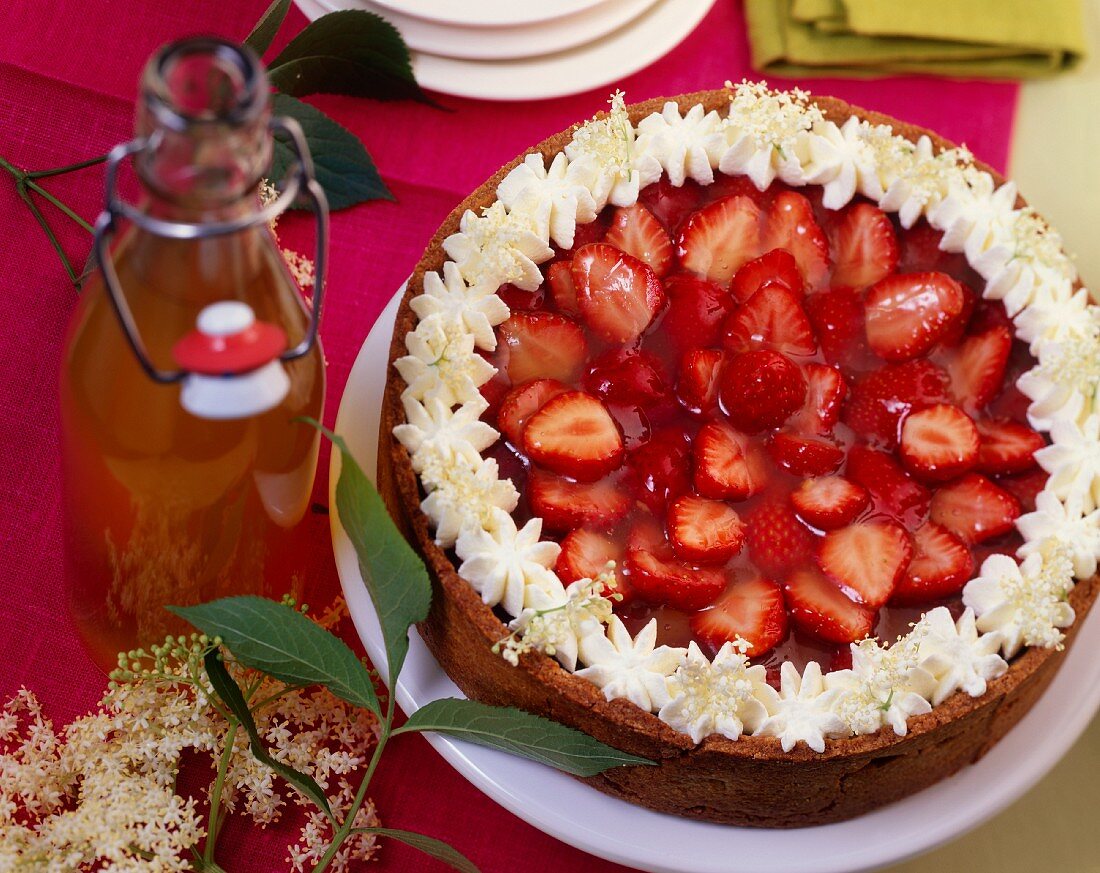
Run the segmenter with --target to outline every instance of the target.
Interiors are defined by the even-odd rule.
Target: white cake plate
[[[396,12],[430,21],[460,26],[499,27],[536,24],[551,21],[599,6],[608,0],[376,0],[379,5]]]
[[[417,81],[426,90],[467,98],[506,101],[539,100],[579,93],[615,82],[647,66],[665,55],[687,37],[712,6],[715,0],[660,0],[619,28],[601,37],[562,51],[506,60],[471,60],[420,52],[412,52],[412,65]],[[294,0],[307,18],[315,19],[330,11],[318,0]]]
[[[430,734],[428,740],[442,756],[472,784],[520,818],[560,840],[596,856],[653,873],[728,873],[733,869],[755,873],[858,873],[907,859],[964,834],[1017,800],[1054,766],[1080,736],[1100,706],[1100,610],[1095,610],[1079,630],[1078,638],[1051,685],[1027,716],[979,762],[915,795],[847,822],[792,830],[749,829],[698,822],[648,811],[605,795],[557,771],[489,749]],[[372,480],[376,466],[377,436],[391,334],[403,287],[384,310],[361,348],[344,391],[335,427]],[[369,656],[377,664],[385,664],[381,633],[350,542],[340,525],[333,493],[339,473],[339,454],[334,452],[330,472],[331,523],[336,564],[352,618]],[[407,715],[435,698],[462,696],[414,631],[406,665],[397,683],[396,700]]]
[[[327,12],[350,9],[357,9],[379,14],[398,29],[410,49],[443,57],[480,61],[517,59],[567,50],[602,37],[631,21],[659,0],[609,0],[572,15],[533,25],[501,27],[458,27],[417,18],[386,9],[371,0],[317,0]]]

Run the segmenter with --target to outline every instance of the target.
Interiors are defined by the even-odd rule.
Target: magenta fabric
[[[56,393],[62,337],[76,297],[46,239],[20,204],[6,175],[0,175],[0,443],[0,494],[7,509],[0,523],[0,695],[6,697],[23,685],[35,690],[59,725],[88,710],[99,698],[106,682],[84,655],[64,609]],[[362,341],[387,300],[410,272],[436,227],[459,200],[503,163],[533,143],[603,108],[611,85],[575,97],[525,104],[502,104],[441,97],[447,113],[411,103],[387,104],[329,96],[315,101],[364,139],[398,201],[364,205],[334,216],[329,297],[323,332],[329,367],[326,421],[332,424],[348,372]],[[7,0],[0,30],[0,156],[38,170],[97,155],[130,136],[137,77],[145,58],[164,40],[203,31],[242,39],[268,0]],[[451,770],[422,739],[406,736],[389,748],[371,793],[385,825],[415,829],[451,842],[486,871],[525,870],[611,871],[623,868],[594,859],[543,834],[486,798]],[[871,81],[817,80],[809,88],[935,128],[1000,169],[1006,163],[1016,97],[1013,85],[952,82],[913,77]],[[698,28],[666,58],[619,83],[631,101],[713,87],[751,75],[742,12],[736,0],[719,0]],[[228,871],[281,871],[287,839],[297,830],[288,824],[262,832],[236,824],[226,833],[220,861]],[[51,188],[90,220],[100,207],[102,179],[98,168],[47,182]],[[316,530],[311,602],[320,606],[338,591],[325,516],[310,518]],[[443,870],[443,866],[394,843],[382,847],[376,869],[384,871]],[[83,264],[90,242],[86,234],[45,205],[76,265]],[[284,243],[309,252],[309,223],[294,218],[280,224]],[[293,8],[280,40],[304,25],[304,18]],[[325,502],[327,451],[317,483],[316,500]]]

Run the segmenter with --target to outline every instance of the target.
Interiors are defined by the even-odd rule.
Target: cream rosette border
[[[540,650],[600,688],[607,699],[625,698],[698,742],[710,734],[775,736],[787,752],[800,742],[821,753],[827,739],[872,733],[887,725],[904,736],[908,717],[927,712],[958,690],[979,697],[1024,646],[1060,647],[1075,614],[1066,597],[1076,581],[1095,574],[1100,548],[1100,308],[1092,304],[1057,236],[1030,208],[1018,208],[1015,184],[997,185],[964,148],[936,152],[927,136],[915,143],[854,116],[840,126],[826,119],[804,91],[770,91],[764,83],[729,84],[728,115],[693,106],[683,115],[674,102],[632,126],[620,92],[610,99],[610,111],[582,125],[548,167],[540,154],[530,154],[499,184],[496,201],[479,215],[469,210],[443,246],[450,261],[424,277],[423,294],[410,302],[419,324],[406,338],[407,355],[394,364],[407,385],[401,397],[408,422],[394,428],[427,495],[421,504],[441,547],[456,549],[460,574],[490,607],[500,606],[513,618],[498,650],[513,664],[525,651]],[[591,221],[605,205],[631,206],[642,188],[666,174],[672,184],[712,184],[715,173],[746,176],[762,191],[776,178],[792,186],[821,185],[825,206],[838,210],[860,193],[910,227],[922,217],[943,234],[942,249],[962,253],[985,282],[983,297],[1002,301],[1038,363],[1017,382],[1030,401],[1028,419],[1052,441],[1035,456],[1050,477],[1034,511],[1017,519],[1024,542],[1016,557],[991,555],[963,591],[964,612],[956,622],[943,606],[927,612],[908,634],[887,646],[871,638],[852,645],[852,668],[826,674],[813,662],[802,671],[784,663],[778,692],[766,683],[764,667],[750,665],[741,645],[728,643],[710,660],[692,643],[686,649],[656,645],[655,619],[633,638],[601,594],[603,577],[564,586],[553,570],[560,546],[541,539],[542,520],[534,517],[519,529],[512,517],[519,493],[482,454],[500,435],[479,417],[487,405],[478,390],[496,371],[477,351],[495,349],[495,327],[510,315],[496,291],[505,282],[532,291],[543,282],[538,265],[552,257],[551,243],[570,248],[577,224]]]

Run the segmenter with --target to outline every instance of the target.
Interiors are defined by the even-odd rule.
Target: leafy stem
[[[312,872],[321,873],[326,869],[345,840],[352,834],[354,822],[365,798],[367,789],[379,762],[386,745],[392,733],[392,724],[395,711],[395,695],[391,693],[388,698],[385,716],[382,724],[379,738],[365,774],[361,780],[352,803],[347,812],[343,823],[334,836],[332,842]]]
[[[234,746],[236,734],[240,723],[230,715],[228,728],[225,737],[225,746],[219,761],[216,778],[211,790],[209,824],[203,851],[203,862],[208,865],[213,863],[213,857],[221,825],[224,820],[224,813],[222,801],[222,792]]]

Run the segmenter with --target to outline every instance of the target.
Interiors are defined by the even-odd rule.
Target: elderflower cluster
[[[765,82],[726,83],[729,104],[716,110],[670,101],[634,125],[621,91],[611,96],[610,110],[577,127],[561,155],[528,154],[499,187],[496,201],[479,216],[469,211],[444,247],[451,260],[428,279],[414,309],[421,323],[406,339],[411,354],[395,363],[407,386],[402,397],[409,421],[397,432],[427,493],[422,505],[440,546],[458,546],[463,572],[486,603],[511,615],[510,633],[493,648],[514,665],[527,652],[545,652],[599,687],[608,699],[624,698],[698,740],[710,732],[774,736],[785,750],[801,743],[819,751],[827,738],[891,729],[901,736],[909,719],[959,692],[980,697],[1022,646],[1060,647],[1074,614],[1066,599],[1075,580],[1092,576],[1100,556],[1100,311],[1080,283],[1058,237],[1032,209],[1020,205],[1016,186],[980,168],[966,147],[938,150],[931,136],[911,141],[887,125],[853,116],[836,124],[803,91],[771,91]],[[984,562],[980,577],[965,585],[963,615],[932,609],[903,637],[888,647],[870,639],[852,646],[852,668],[822,676],[820,664],[783,668],[780,692],[753,680],[733,645],[709,661],[700,650],[658,646],[655,625],[631,634],[592,581],[562,586],[534,520],[520,529],[500,524],[499,515],[516,509],[519,495],[492,460],[475,461],[496,436],[475,427],[472,414],[485,406],[478,391],[497,371],[474,350],[497,347],[489,328],[507,317],[505,305],[486,302],[502,280],[537,288],[553,242],[563,247],[596,210],[634,206],[642,188],[664,176],[670,185],[711,183],[717,173],[748,179],[761,191],[777,180],[793,187],[818,186],[824,208],[841,209],[861,194],[909,228],[922,220],[939,233],[942,251],[961,254],[983,282],[982,297],[1000,302],[1039,363],[1017,379],[1033,427],[1049,433],[1051,445],[1035,453],[1038,464],[1051,475],[1033,510],[1017,521],[1025,543],[1016,556],[998,555]]]
[[[614,600],[622,597],[615,591],[616,585],[613,562],[593,579],[581,579],[558,591],[548,590],[535,586],[528,587],[528,604],[508,626],[511,632],[495,644],[493,650],[514,666],[518,665],[520,656],[535,650],[556,658],[571,672],[576,668],[580,639],[597,627],[611,620]],[[606,597],[605,591],[613,592]]]
[[[215,769],[233,733],[219,799],[225,811],[242,813],[261,826],[278,821],[291,803],[308,811],[296,842],[287,847],[291,870],[307,871],[327,849],[334,834],[327,819],[250,753],[247,733],[231,727],[206,681],[202,661],[216,641],[196,634],[188,638],[167,638],[163,644],[123,654],[99,709],[56,731],[34,695],[23,689],[0,708],[0,869],[69,870],[88,868],[124,871],[190,871],[189,854],[206,838],[203,803],[174,793],[185,755],[199,754]],[[377,722],[369,712],[351,706],[323,688],[293,689],[272,678],[228,664],[231,675],[247,691],[256,726],[275,759],[311,776],[329,796],[338,813],[350,809],[357,773],[365,767],[376,739]],[[357,834],[344,843],[329,869],[342,871],[374,854],[375,837]],[[357,826],[377,826],[374,807],[367,803],[358,812]],[[330,609],[317,622],[331,624],[345,613]]]

